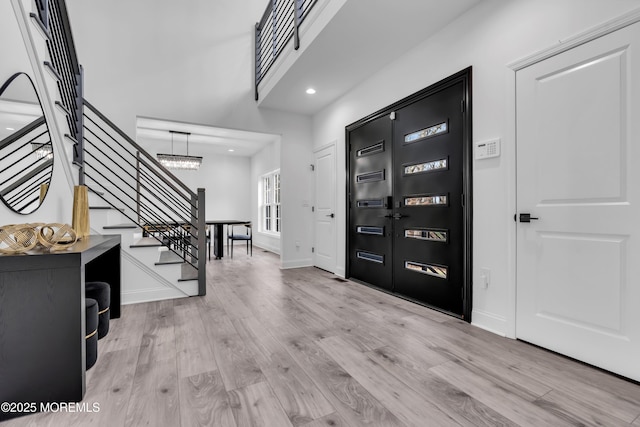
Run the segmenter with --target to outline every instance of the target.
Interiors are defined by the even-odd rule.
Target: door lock
[[[519,221],[522,223],[530,223],[532,219],[533,220],[537,220],[540,218],[536,217],[532,217],[530,213],[521,213],[519,216]]]
[[[397,220],[398,220],[404,217],[408,217],[406,215],[402,215],[402,214],[397,213],[392,216],[392,217]]]

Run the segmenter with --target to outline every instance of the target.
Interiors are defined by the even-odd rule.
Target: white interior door
[[[318,267],[331,272],[335,272],[336,264],[335,193],[336,189],[335,160],[335,145],[331,145],[327,147],[315,152],[315,189],[314,222],[315,241],[314,252],[314,265]]]
[[[517,306],[516,337],[640,381],[640,153],[640,24],[634,24],[523,69],[516,74],[517,94],[517,214],[528,213],[539,219],[517,223]]]

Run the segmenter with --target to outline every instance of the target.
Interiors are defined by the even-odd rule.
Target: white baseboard
[[[295,268],[308,267],[313,266],[313,262],[311,258],[306,258],[308,259],[303,259],[286,261],[281,263],[281,269],[290,269]]]
[[[254,249],[257,248],[263,249],[273,253],[277,255],[280,255],[280,250],[279,246],[271,245],[268,244],[264,242],[256,243],[254,240]]]
[[[498,335],[502,336],[506,336],[507,325],[506,318],[502,316],[496,315],[492,313],[485,312],[478,310],[472,310],[472,314],[471,317],[472,321],[472,325],[481,328]]]
[[[149,302],[187,297],[184,293],[172,288],[157,288],[155,289],[149,289],[134,291],[122,292],[121,297],[121,304],[124,305]]]

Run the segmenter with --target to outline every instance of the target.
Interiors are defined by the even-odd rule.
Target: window
[[[281,228],[281,208],[280,204],[281,200],[280,191],[280,171],[278,170],[262,176],[260,184],[261,187],[260,192],[261,196],[260,211],[260,217],[261,231],[280,234]]]

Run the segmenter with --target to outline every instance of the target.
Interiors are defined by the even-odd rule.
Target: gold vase
[[[82,185],[74,187],[73,215],[72,220],[72,227],[76,233],[78,240],[90,234],[89,208],[88,197],[88,187]]]

